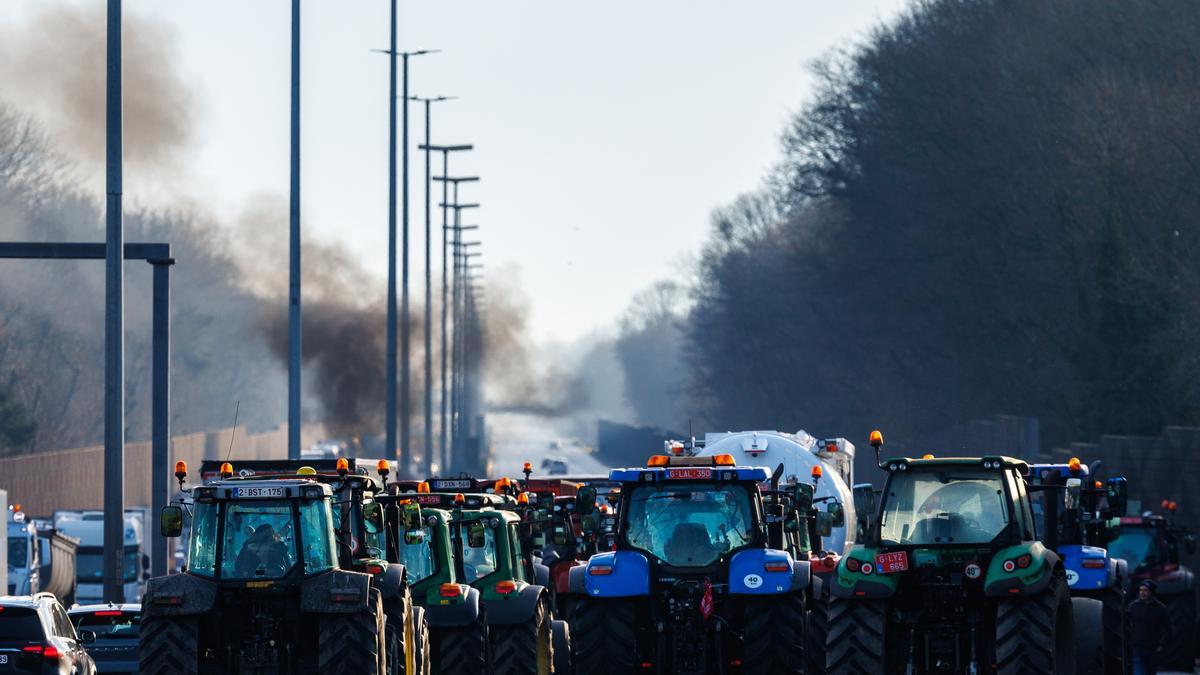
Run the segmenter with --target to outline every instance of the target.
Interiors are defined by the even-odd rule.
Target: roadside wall
[[[0,459],[0,490],[7,490],[9,503],[21,504],[24,511],[35,516],[49,515],[56,509],[101,509],[103,501],[103,445],[56,451],[48,451]],[[172,437],[170,467],[179,459],[186,461],[190,471],[198,471],[201,459],[224,458],[229,450],[231,437],[234,441],[231,457],[235,459],[274,459],[287,457],[287,427],[248,436],[243,426]],[[125,506],[150,505],[151,443],[147,442],[126,442],[125,463]],[[306,428],[302,436],[302,448],[318,439],[321,428]]]

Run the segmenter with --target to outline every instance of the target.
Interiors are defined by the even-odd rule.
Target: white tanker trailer
[[[826,550],[840,554],[849,550],[854,543],[857,520],[853,493],[855,445],[844,438],[819,439],[802,430],[795,433],[772,431],[750,431],[715,433],[707,433],[702,441],[695,441],[690,453],[699,456],[731,454],[738,465],[766,467],[772,473],[782,464],[781,483],[812,482],[815,467],[820,467],[820,478],[817,482],[816,499],[832,498],[842,505],[845,515],[845,525],[833,528],[832,535],[823,542]]]

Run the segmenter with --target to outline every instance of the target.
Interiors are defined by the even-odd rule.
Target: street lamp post
[[[391,42],[389,50],[371,50],[389,55],[389,191],[388,222],[389,244],[386,344],[386,406],[385,417],[386,455],[396,459],[402,472],[408,472],[403,460],[408,441],[408,402],[409,386],[408,367],[409,347],[408,286],[408,168],[407,115],[408,57],[437,53],[438,49],[398,52],[396,26],[396,0],[391,1]],[[400,406],[403,410],[401,438],[397,443],[397,343],[396,330],[397,318],[396,283],[397,253],[396,220],[396,148],[397,56],[402,56],[404,97],[403,175],[402,308],[401,334],[402,350]]]
[[[460,182],[474,182],[479,180],[478,176],[452,177],[445,175],[433,179],[443,182],[444,190],[449,183],[454,185],[453,203],[444,199],[439,205],[443,210],[443,254],[442,277],[441,338],[441,404],[440,435],[441,465],[448,468],[452,442],[448,442],[448,430],[452,425],[452,413],[448,421],[447,400],[453,401],[453,381],[450,385],[451,393],[447,393],[447,363],[451,349],[447,342],[451,330],[448,324],[449,310],[456,306],[456,301],[452,303],[448,297],[450,286],[447,272],[450,268],[449,251],[452,233],[456,238],[458,232],[464,229],[477,229],[477,226],[460,226],[461,217],[460,212],[462,208],[477,208],[478,204],[458,205],[458,187]],[[445,216],[449,208],[454,208],[454,225],[450,224]],[[457,257],[454,257],[454,270],[457,275]]]
[[[409,99],[423,102],[425,109],[425,143],[419,146],[425,153],[425,295],[424,318],[424,444],[423,451],[427,469],[432,469],[433,445],[432,376],[432,295],[431,258],[431,153],[433,149],[431,142],[431,103],[456,99],[452,96],[442,96],[425,98],[414,96]],[[443,175],[445,174],[448,162],[448,149],[442,152],[444,157]]]

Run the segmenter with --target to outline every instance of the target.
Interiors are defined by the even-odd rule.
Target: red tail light
[[[55,646],[51,645],[46,646],[38,645],[28,645],[22,648],[23,652],[31,654],[39,655],[46,659],[55,660],[61,658],[61,653]]]
[[[439,587],[439,593],[441,597],[446,597],[448,598],[457,597],[462,593],[460,588],[457,584],[445,583]]]
[[[516,581],[507,580],[505,581],[501,581],[496,584],[494,588],[496,592],[503,595],[507,595],[513,593],[516,589]]]
[[[369,564],[366,568],[367,572],[373,575],[383,574],[384,570],[383,566],[376,564]]]
[[[1024,569],[1029,567],[1032,561],[1031,556],[1027,554],[1021,556],[1016,559],[1016,563],[1017,567]]]
[[[832,556],[826,556],[822,562],[823,566],[827,569],[834,569],[837,564],[837,560]]]
[[[860,567],[860,562],[856,559],[852,558],[848,558],[846,563],[846,567],[849,572],[855,573],[859,571]]]
[[[785,572],[789,571],[789,564],[785,561],[770,561],[764,563],[764,570],[768,572]]]
[[[103,611],[98,611],[93,615],[100,617],[104,617],[121,616],[122,612],[118,610],[101,610]]]
[[[1105,566],[1105,559],[1085,559],[1081,561],[1081,565],[1083,568],[1094,569],[1103,569]]]
[[[594,564],[589,567],[588,571],[589,575],[596,576],[604,576],[611,575],[613,567],[609,565],[604,565]]]

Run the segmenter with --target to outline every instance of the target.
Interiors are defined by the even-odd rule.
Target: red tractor
[[[1177,507],[1175,502],[1163,501],[1165,515],[1128,516],[1120,518],[1120,534],[1108,547],[1109,556],[1126,560],[1134,587],[1147,578],[1157,583],[1157,596],[1167,607],[1175,634],[1165,641],[1165,650],[1161,660],[1161,668],[1191,672],[1194,668],[1196,638],[1197,596],[1195,578],[1192,571],[1181,563],[1180,547],[1190,554],[1195,552],[1195,537],[1173,523],[1173,517]]]

